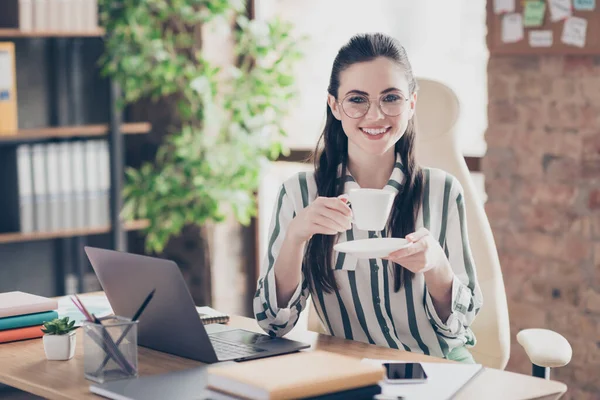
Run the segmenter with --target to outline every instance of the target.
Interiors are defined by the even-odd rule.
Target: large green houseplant
[[[254,193],[258,186],[260,171],[268,160],[277,158],[285,150],[281,140],[284,133],[281,123],[295,94],[292,66],[301,57],[298,40],[291,35],[291,26],[279,20],[264,22],[246,18],[246,3],[242,0],[101,0],[102,23],[106,30],[106,51],[102,60],[105,73],[113,78],[122,87],[124,103],[132,103],[142,99],[169,100],[176,118],[153,160],[136,169],[128,169],[124,191],[125,207],[123,211],[125,218],[145,218],[150,222],[146,238],[146,249],[159,254],[171,238],[179,234],[186,225],[221,221],[229,211],[243,224],[248,224],[256,209]],[[233,27],[230,33],[237,62],[225,68],[218,68],[207,60],[203,52],[203,26],[208,23]]]

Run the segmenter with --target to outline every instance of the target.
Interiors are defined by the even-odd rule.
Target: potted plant
[[[42,330],[45,334],[43,337],[43,341],[45,353],[48,360],[68,360],[74,357],[76,341],[75,329],[76,329],[74,320],[69,322],[69,317],[65,317],[61,319],[59,318],[44,323]]]
[[[126,1],[100,0],[102,24],[106,31],[106,51],[101,62],[105,73],[122,87],[124,104],[147,100],[154,102],[157,109],[152,113],[159,121],[151,121],[155,130],[161,130],[166,134],[159,146],[154,159],[136,168],[128,168],[123,194],[125,202],[122,214],[125,219],[145,219],[149,221],[145,241],[147,253],[164,254],[170,239],[181,235],[186,228],[197,228],[198,236],[194,246],[203,250],[184,275],[196,303],[210,303],[210,286],[197,285],[200,280],[210,284],[208,247],[211,223],[224,221],[231,214],[243,225],[248,225],[256,212],[255,193],[258,187],[262,170],[268,161],[288,152],[281,139],[286,135],[283,124],[284,118],[292,107],[297,90],[294,75],[294,66],[301,57],[300,44],[304,39],[293,36],[291,24],[277,19],[266,21],[247,18],[246,0],[189,0],[172,3],[161,1]],[[233,49],[230,55],[235,61],[229,66],[216,65],[205,53],[203,27],[211,25],[229,29]],[[168,115],[171,121],[167,126],[159,128],[164,115]]]

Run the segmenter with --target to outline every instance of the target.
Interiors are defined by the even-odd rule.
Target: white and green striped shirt
[[[360,260],[348,254],[334,252],[332,267],[339,288],[331,293],[310,293],[304,275],[288,305],[277,305],[274,267],[288,226],[298,212],[317,198],[317,189],[313,173],[299,173],[284,182],[280,190],[270,226],[268,248],[254,301],[255,316],[260,326],[272,336],[283,336],[293,328],[305,306],[307,298],[311,295],[321,323],[329,334],[368,343],[441,357],[446,357],[452,349],[475,345],[475,337],[469,328],[482,304],[482,297],[468,241],[462,187],[456,178],[439,169],[424,169],[425,180],[423,201],[415,228],[426,227],[439,242],[447,255],[455,275],[452,287],[452,313],[444,324],[438,316],[427,289],[423,274],[417,274],[396,293],[393,289],[393,269],[387,261],[379,259]],[[397,193],[404,181],[403,167],[398,156],[393,172],[385,188]],[[337,235],[337,242],[374,237],[376,233],[360,230],[353,226],[349,231]],[[348,173],[344,178],[344,192],[360,187]]]

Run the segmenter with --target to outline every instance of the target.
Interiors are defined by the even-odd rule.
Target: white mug
[[[352,221],[360,230],[376,231],[380,231],[384,230],[390,214],[391,209],[393,205],[396,193],[387,190],[379,189],[352,189],[348,194],[341,195],[340,198],[344,198],[348,200],[351,206],[353,217]]]

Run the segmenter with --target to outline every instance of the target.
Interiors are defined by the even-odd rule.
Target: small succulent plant
[[[59,318],[43,323],[42,331],[46,334],[53,335],[64,335],[78,328],[74,326],[75,320],[69,322],[69,317],[65,317],[61,319]]]

